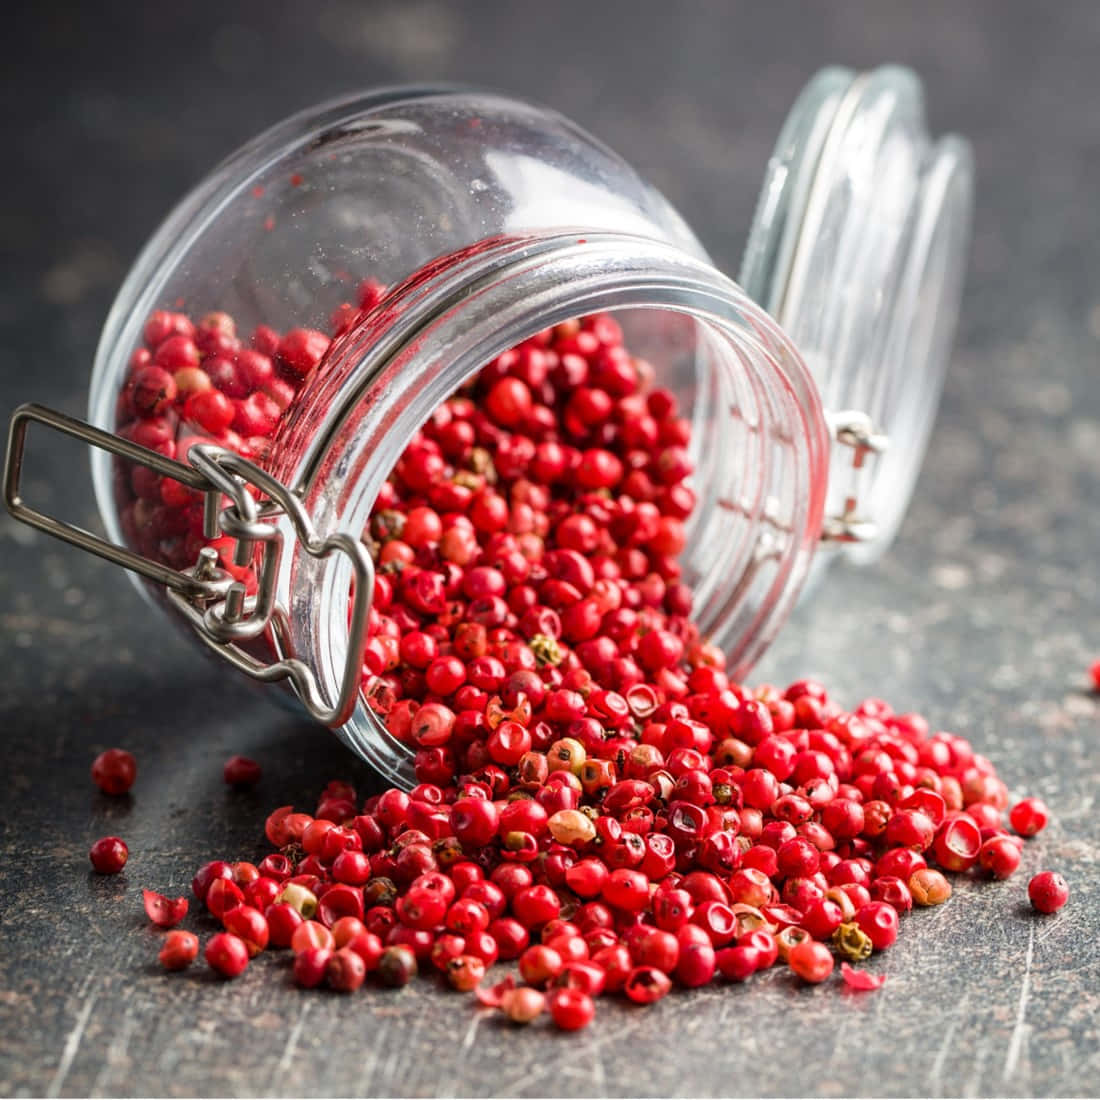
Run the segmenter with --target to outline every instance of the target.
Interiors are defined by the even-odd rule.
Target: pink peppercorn
[[[996,879],[1003,879],[1008,877],[1018,869],[1021,861],[1021,853],[1017,843],[1010,836],[993,836],[983,842],[979,852],[979,864]]]
[[[285,902],[278,902],[269,906],[263,911],[269,927],[269,941],[272,946],[284,948],[291,946],[293,935],[304,919],[296,908]]]
[[[216,860],[203,865],[196,873],[192,880],[192,892],[199,901],[205,903],[208,892],[213,882],[219,879],[233,880],[234,876],[233,868],[228,862]]]
[[[143,889],[143,906],[148,917],[158,927],[169,928],[179,923],[187,913],[189,906],[188,900],[184,897],[173,899],[147,889]]]
[[[163,967],[168,970],[183,970],[197,957],[199,949],[199,942],[198,937],[191,933],[180,930],[174,930],[167,935],[158,957]]]
[[[652,368],[630,356],[611,317],[565,322],[500,355],[421,427],[382,486],[368,529],[378,568],[364,664],[364,695],[394,737],[411,748],[418,787],[360,799],[346,782],[329,784],[312,815],[282,806],[265,823],[274,851],[254,866],[211,863],[199,871],[192,888],[247,952],[293,944],[296,981],[352,991],[374,970],[383,984],[404,985],[429,960],[458,989],[473,989],[496,958],[518,959],[521,976],[549,989],[491,993],[528,1020],[544,1008],[566,1030],[586,1026],[604,989],[650,1004],[677,983],[697,987],[721,975],[740,982],[783,957],[806,982],[822,981],[833,969],[825,941],[844,929],[848,951],[888,947],[898,934],[897,911],[944,901],[951,888],[929,862],[960,872],[978,862],[996,876],[1019,859],[1019,848],[998,830],[1007,798],[990,765],[963,740],[873,699],[846,714],[816,681],[751,690],[730,679],[722,652],[697,634],[679,561],[696,497],[688,487],[690,427],[670,393],[652,387]],[[259,327],[243,350],[231,317],[213,313],[198,323],[166,312],[151,318],[123,400],[129,438],[173,451],[179,418],[226,444],[261,457],[300,386],[328,352],[329,334]],[[160,507],[192,523],[196,499],[139,471],[125,482],[133,510]],[[1008,815],[1017,833],[1033,836],[1049,816],[1039,800],[1023,800]],[[237,757],[225,767],[230,784],[254,783],[259,771]],[[337,311],[332,335],[358,323],[351,304]],[[359,304],[373,309],[385,290],[371,285]]]
[[[223,771],[224,780],[228,785],[236,787],[246,787],[253,786],[261,779],[261,767],[256,761],[243,756],[235,755],[228,760],[224,766]]]
[[[753,947],[738,945],[724,948],[716,953],[716,962],[718,970],[726,979],[737,982],[744,982],[761,967],[760,953]]]
[[[124,841],[117,837],[106,837],[98,840],[90,847],[89,858],[93,868],[98,874],[116,874],[122,871],[128,860],[129,850]]]
[[[311,947],[296,954],[292,970],[295,982],[304,988],[315,988],[321,985],[326,977],[328,964],[333,955],[331,947]]]
[[[716,969],[716,952],[709,942],[705,943],[694,943],[682,946],[675,970],[675,977],[680,984],[692,988],[706,984],[712,979]]]
[[[834,969],[834,959],[828,948],[820,942],[810,939],[796,945],[789,952],[787,961],[790,969],[806,983],[817,984],[827,979]]]
[[[980,831],[973,818],[965,814],[959,814],[942,825],[936,833],[933,848],[936,860],[944,869],[959,872],[967,870],[976,863],[980,852],[981,842]]]
[[[208,965],[225,978],[236,978],[247,968],[249,960],[248,950],[244,942],[237,936],[228,932],[215,934],[207,944],[204,954]]]
[[[1044,914],[1050,914],[1055,912],[1067,903],[1069,895],[1069,888],[1064,878],[1056,872],[1044,871],[1034,876],[1030,881],[1028,887],[1028,895],[1033,908]]]
[[[129,752],[119,749],[109,749],[100,754],[93,762],[91,772],[93,780],[104,793],[117,796],[126,793],[132,786],[135,780],[137,771],[135,758]]]
[[[875,950],[883,950],[896,943],[899,927],[898,914],[892,906],[883,901],[873,901],[860,908],[855,917],[855,923],[870,939]]]
[[[546,1003],[544,995],[535,990],[527,988],[519,988],[505,991],[501,996],[500,1005],[501,1010],[513,1023],[524,1024],[530,1023],[544,1011]]]
[[[1010,811],[1009,820],[1012,827],[1020,836],[1029,837],[1033,836],[1042,830],[1049,821],[1049,812],[1047,806],[1040,798],[1027,798],[1015,804]]]
[[[329,987],[339,992],[353,992],[362,986],[367,972],[363,958],[356,952],[348,947],[334,951],[328,958],[325,965],[325,978]]]
[[[592,998],[581,990],[573,989],[556,989],[546,999],[553,1022],[559,1029],[570,1031],[582,1029],[590,1024],[595,1014],[595,1006]]]
[[[248,905],[240,905],[224,914],[223,923],[226,930],[236,935],[245,945],[249,958],[253,958],[265,949],[269,941],[269,929],[267,921],[260,911]]]
[[[343,946],[359,955],[364,963],[367,973],[370,973],[377,969],[384,950],[384,945],[378,936],[364,929],[346,942]]]

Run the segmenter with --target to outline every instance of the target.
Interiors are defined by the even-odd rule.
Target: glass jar
[[[141,573],[144,589],[211,648],[257,679],[289,681],[310,711],[391,781],[412,785],[411,752],[388,734],[359,693],[364,636],[374,589],[373,560],[361,538],[380,488],[407,443],[443,400],[501,353],[571,318],[610,312],[625,332],[625,344],[677,398],[692,427],[695,507],[681,561],[701,631],[726,652],[733,676],[744,676],[780,628],[814,567],[838,548],[866,560],[887,546],[904,512],[934,417],[959,299],[971,203],[969,151],[960,138],[928,139],[918,81],[904,69],[884,68],[865,75],[825,69],[804,90],[781,133],[752,227],[739,286],[717,270],[673,206],[614,153],[559,114],[496,94],[453,88],[398,88],[331,102],[280,123],[222,163],[172,213],[138,257],[107,319],[91,380],[90,427],[31,406],[17,412],[10,445],[5,498],[14,515]],[[93,478],[110,544],[36,512],[19,498],[19,470],[27,425],[37,419],[94,443]],[[184,403],[214,378],[222,395]]]

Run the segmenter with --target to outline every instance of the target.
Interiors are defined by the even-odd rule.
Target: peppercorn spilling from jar
[[[879,699],[866,700],[852,712],[842,711],[817,683],[798,682],[783,691],[726,684],[718,690],[735,698],[724,752],[738,752],[743,764],[727,764],[715,751],[668,747],[663,737],[636,743],[643,750],[605,760],[610,785],[585,787],[578,775],[590,761],[579,741],[527,753],[526,770],[490,765],[445,787],[423,782],[407,793],[393,788],[361,800],[349,782],[332,781],[311,815],[284,805],[268,816],[264,831],[274,850],[255,864],[214,861],[198,869],[192,892],[225,930],[209,941],[206,959],[224,977],[238,977],[264,949],[290,947],[297,984],[352,993],[363,985],[399,987],[427,973],[520,1024],[544,1014],[559,1028],[573,1031],[591,1023],[598,998],[611,994],[648,1005],[678,987],[694,988],[719,979],[740,983],[783,962],[797,983],[829,981],[839,955],[841,980],[850,990],[873,991],[886,977],[850,966],[875,959],[895,943],[915,907],[939,906],[952,895],[946,872],[958,872],[958,844],[936,844],[961,824],[1017,854],[1039,819],[1035,799],[1017,802],[1006,830],[1004,787],[972,781],[994,773],[961,736],[930,732],[919,715],[897,715]],[[1069,892],[1060,876],[1047,872],[1028,884],[1033,906],[1044,914],[1058,910]],[[643,727],[698,722],[706,700],[662,703]],[[179,944],[162,953],[169,969],[188,965],[198,946],[175,932]],[[487,976],[496,963],[515,963],[522,986],[511,975],[489,986]],[[776,786],[770,804],[753,805],[750,799],[759,784]],[[748,714],[772,730],[743,741]],[[980,863],[994,877],[1004,877],[1003,866]],[[719,783],[726,791],[723,804],[712,797]]]
[[[679,560],[693,508],[690,424],[644,362],[629,354],[616,319],[604,314],[554,326],[499,356],[439,408],[415,435],[380,490],[366,533],[377,570],[363,668],[363,698],[389,733],[413,753],[417,786],[360,799],[349,783],[329,783],[313,815],[282,806],[265,821],[272,850],[257,863],[207,863],[194,878],[194,895],[223,926],[204,954],[217,973],[235,978],[266,948],[290,947],[297,983],[353,993],[369,979],[395,988],[431,971],[522,1024],[543,1013],[565,1031],[589,1025],[599,996],[621,993],[638,1004],[721,978],[741,982],[781,961],[805,984],[825,982],[840,954],[846,984],[877,989],[848,966],[891,948],[913,908],[940,905],[952,892],[945,875],[979,866],[1000,879],[1017,869],[1021,841],[1002,826],[1009,795],[990,763],[961,738],[873,698],[846,712],[814,680],[750,689],[726,675],[724,654],[699,634]],[[262,462],[281,419],[308,373],[323,368],[329,337],[313,330],[257,329],[245,347],[227,315],[151,317],[119,406],[126,436],[173,456],[200,435]],[[119,469],[125,528],[140,550],[174,566],[191,565],[203,543],[199,496],[142,468]],[[1034,799],[1017,804],[1010,819],[1019,836],[1034,836],[1047,822],[1046,806]],[[514,959],[526,987],[485,989],[487,968]],[[1061,881],[1033,889],[1035,907],[1049,913],[1065,901]],[[255,783],[259,766],[234,758],[230,784]],[[197,953],[184,944],[165,965],[183,966]],[[359,305],[376,305],[382,290],[366,283]],[[356,319],[350,306],[333,319],[337,330]]]

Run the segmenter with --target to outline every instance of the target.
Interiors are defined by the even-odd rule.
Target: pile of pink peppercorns
[[[717,978],[741,982],[782,960],[803,982],[823,982],[840,956],[844,981],[861,990],[882,982],[851,965],[893,945],[906,912],[949,899],[948,873],[979,871],[1004,879],[1019,868],[1022,842],[1046,826],[1048,809],[1036,798],[1012,806],[991,764],[964,740],[871,698],[847,713],[814,680],[750,690],[727,677],[723,653],[699,634],[678,559],[695,502],[688,451],[691,430],[672,393],[653,386],[653,368],[627,351],[617,321],[604,314],[555,326],[499,356],[439,409],[410,442],[379,494],[367,532],[377,569],[364,663],[363,700],[411,754],[417,786],[360,799],[345,781],[329,783],[312,815],[281,806],[265,822],[272,851],[257,862],[207,862],[193,878],[193,894],[223,927],[205,946],[208,965],[232,978],[267,948],[291,948],[296,983],[353,992],[372,974],[382,985],[401,986],[425,969],[524,1024],[545,1013],[563,1030],[587,1026],[599,995],[620,993],[640,1004]],[[257,329],[245,348],[226,314],[209,315],[196,325],[180,313],[152,317],[118,405],[124,434],[173,455],[201,436],[265,461],[285,412],[323,364],[330,337],[312,330]],[[203,542],[199,496],[141,467],[121,467],[116,485],[129,539],[170,564],[191,564]],[[92,768],[99,787],[117,795],[134,783],[134,758],[111,749]],[[1044,871],[1028,887],[1035,909],[1053,913],[1069,896],[1061,876]],[[169,931],[160,958],[169,970],[188,966],[200,949],[195,934]],[[187,914],[188,902],[145,891],[146,910],[155,925],[171,929]],[[105,838],[91,850],[96,871],[119,871],[128,853],[119,838]],[[249,786],[260,778],[256,763],[236,757],[225,766],[226,782]],[[498,961],[516,961],[519,975],[488,985],[485,973]],[[355,323],[358,309],[346,305],[333,320],[334,334]],[[384,292],[365,283],[358,308],[370,310]]]

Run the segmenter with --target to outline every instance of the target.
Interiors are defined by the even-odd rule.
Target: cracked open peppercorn
[[[188,898],[182,897],[172,899],[145,888],[142,893],[144,910],[151,921],[159,927],[170,928],[177,924],[186,916],[189,906]]]

